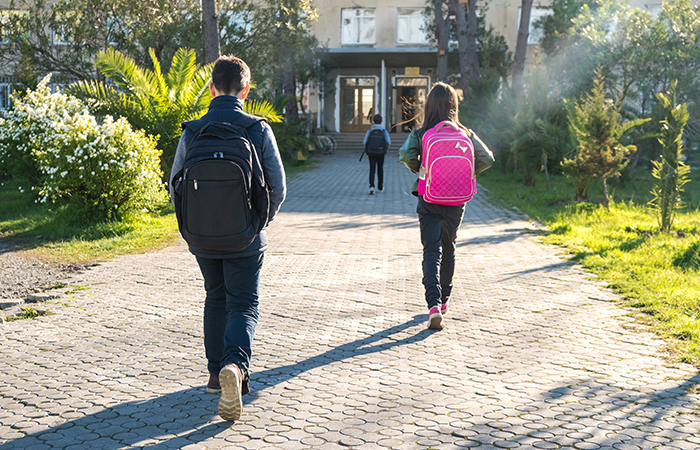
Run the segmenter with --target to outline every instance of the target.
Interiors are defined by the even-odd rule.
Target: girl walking
[[[400,160],[414,173],[420,173],[420,178],[414,186],[413,194],[418,196],[417,212],[419,217],[421,241],[423,246],[422,280],[425,290],[425,298],[429,312],[428,328],[434,330],[443,330],[443,318],[449,307],[455,263],[455,246],[457,233],[465,211],[466,200],[460,204],[439,204],[426,201],[426,169],[423,164],[424,146],[423,138],[428,131],[439,125],[436,129],[446,126],[463,131],[473,147],[473,167],[474,175],[487,169],[495,163],[492,153],[474,132],[459,122],[458,100],[455,90],[447,84],[439,82],[432,87],[425,104],[423,124],[412,131],[400,150]],[[418,186],[420,180],[422,185]]]

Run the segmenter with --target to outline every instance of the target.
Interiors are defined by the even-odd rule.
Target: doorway
[[[340,132],[363,132],[369,130],[372,124],[372,119],[375,114],[375,78],[341,78],[340,83],[341,87],[340,98],[341,117]]]
[[[395,79],[395,85],[393,95],[395,102],[393,106],[394,110],[394,114],[395,131],[400,132],[409,132],[419,124],[422,123],[423,111],[428,92],[428,78],[422,77],[408,78],[410,77],[400,77]]]

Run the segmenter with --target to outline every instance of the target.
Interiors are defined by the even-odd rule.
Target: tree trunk
[[[513,82],[514,86],[522,86],[522,78],[524,70],[528,43],[530,18],[533,0],[522,0],[521,9],[521,14],[514,56],[513,67]]]
[[[216,60],[220,55],[220,45],[218,23],[218,14],[216,6],[216,0],[202,0],[202,16],[204,39],[204,55],[205,63],[210,63]]]
[[[456,20],[459,49],[459,58],[461,78],[461,83],[464,99],[467,99],[471,93],[471,83],[480,79],[476,43],[476,17],[475,4],[476,0],[469,0],[468,6],[464,3],[459,3],[458,0],[450,0],[450,9],[456,11]]]
[[[435,16],[435,20],[437,31],[438,48],[437,63],[437,80],[445,83],[449,83],[448,70],[448,63],[449,41],[451,24],[451,20],[443,16],[443,0],[433,0],[433,4]]]
[[[609,194],[607,182],[607,178],[603,177],[602,180],[603,184],[604,196],[604,200],[605,206],[608,210],[609,208]]]
[[[282,95],[292,97],[285,105],[285,109],[286,119],[295,122],[299,120],[296,92],[296,79],[294,71],[294,62],[293,55],[288,40],[287,41],[289,30],[287,24],[291,19],[286,11],[280,8],[279,15],[279,19],[280,25],[277,30],[278,35],[277,37],[280,50],[280,59],[278,67],[278,75],[282,89]]]

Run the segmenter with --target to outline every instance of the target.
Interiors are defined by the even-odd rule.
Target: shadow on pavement
[[[74,445],[94,449],[113,450],[122,448],[147,446],[154,450],[179,448],[211,438],[228,429],[232,423],[220,421],[216,416],[219,395],[205,394],[204,386],[186,389],[150,399],[122,403],[48,429],[0,445],[0,450],[37,447],[42,448],[66,448]],[[428,337],[433,332],[423,329],[414,335],[388,342],[377,343],[398,333],[425,322],[428,315],[416,315],[412,320],[377,332],[365,338],[336,347],[324,353],[293,364],[252,374],[251,387],[253,391],[251,395],[244,397],[244,405],[255,399],[255,392],[287,381],[306,371],[355,356],[378,352],[398,346],[418,342]]]

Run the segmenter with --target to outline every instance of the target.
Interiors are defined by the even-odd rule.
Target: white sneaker
[[[374,187],[370,187],[369,191],[369,195],[374,195],[375,193],[375,189]]]
[[[379,192],[384,192],[384,188],[380,189],[379,188]]]

